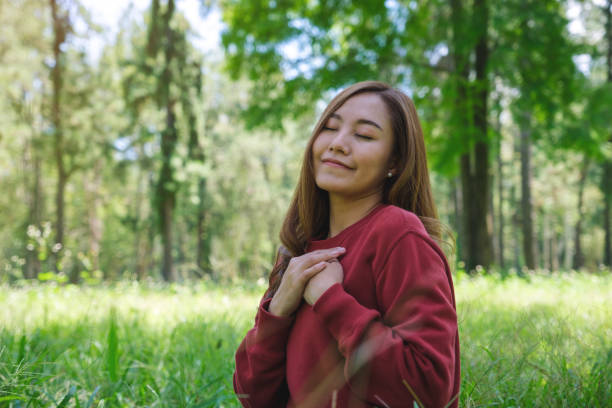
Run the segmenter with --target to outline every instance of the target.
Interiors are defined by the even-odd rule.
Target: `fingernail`
[[[344,252],[346,249],[343,247],[337,247],[336,246],[335,251],[340,252]]]

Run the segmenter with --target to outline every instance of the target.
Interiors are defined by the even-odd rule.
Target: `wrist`
[[[283,310],[278,304],[275,297],[273,297],[268,306],[268,312],[273,315],[279,317],[288,317],[290,314]]]
[[[312,304],[313,307],[320,299],[324,298],[324,295],[334,287],[337,285],[338,285],[340,286],[340,290],[343,290],[342,286],[340,282],[332,282],[331,284],[323,289],[317,297]]]

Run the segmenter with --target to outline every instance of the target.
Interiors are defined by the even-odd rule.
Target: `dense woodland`
[[[317,116],[336,91],[356,81],[378,78],[404,90],[414,98],[425,132],[433,188],[441,219],[455,232],[454,267],[468,271],[582,270],[592,272],[611,268],[612,147],[612,0],[511,0],[325,1],[201,0],[200,13],[220,12],[224,23],[220,49],[204,52],[194,46],[194,31],[174,0],[154,0],[143,15],[129,7],[117,22],[116,33],[95,56],[85,40],[101,32],[95,16],[76,0],[0,0],[0,281],[15,282],[30,279],[91,283],[119,279],[256,279],[267,276],[279,245],[278,232],[295,185],[303,150]]]

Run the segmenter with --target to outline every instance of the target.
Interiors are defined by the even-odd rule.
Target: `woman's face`
[[[385,104],[379,96],[373,93],[362,93],[350,98],[332,114],[315,140],[312,148],[315,180],[318,187],[329,192],[330,198],[334,195],[348,199],[357,199],[376,194],[382,195],[382,187],[388,172],[393,171],[391,160],[394,142],[391,125],[391,120]]]

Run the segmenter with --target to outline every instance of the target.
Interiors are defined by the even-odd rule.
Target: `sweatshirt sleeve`
[[[235,358],[236,366],[233,378],[234,391],[244,408],[258,408],[263,407],[278,408],[286,406],[289,395],[285,377],[287,339],[294,319],[290,317],[278,317],[267,311],[271,299],[267,299],[260,304],[255,320],[255,326],[248,332],[237,350]]]
[[[453,392],[455,381],[457,319],[452,288],[445,261],[432,245],[417,233],[409,232],[401,237],[390,251],[382,269],[377,275],[376,286],[378,310],[370,309],[362,305],[339,284],[334,285],[325,292],[314,305],[314,309],[338,343],[339,350],[346,359],[344,370],[347,381],[356,395],[373,404],[391,407],[412,406],[415,400],[423,407],[443,407],[454,398]]]

